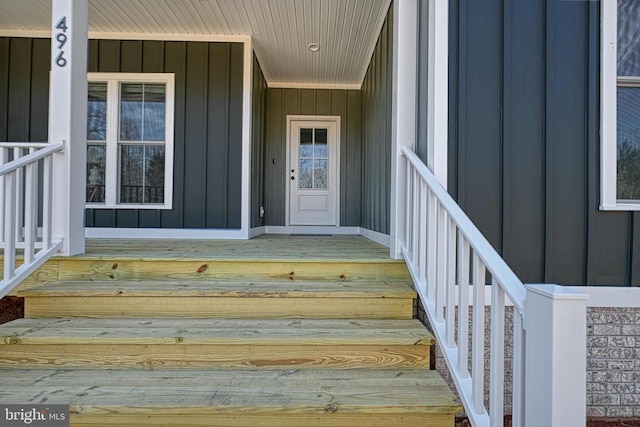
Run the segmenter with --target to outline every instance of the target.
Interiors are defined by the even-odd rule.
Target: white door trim
[[[290,192],[288,183],[291,166],[291,132],[292,122],[298,121],[334,122],[337,128],[336,133],[336,166],[337,170],[336,177],[336,226],[340,227],[340,165],[341,129],[341,116],[303,115],[287,115],[286,132],[286,163],[285,175],[287,182],[285,189],[285,226],[290,226]]]

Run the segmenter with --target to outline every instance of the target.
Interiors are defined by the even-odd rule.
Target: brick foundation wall
[[[640,419],[640,308],[591,308],[587,309],[587,416],[591,419]],[[513,307],[507,307],[505,342],[507,348],[505,364],[505,413],[510,414],[511,406],[512,377],[510,351],[513,341]],[[435,346],[436,368],[455,393],[455,388],[439,347]],[[430,329],[426,316],[421,304],[416,304],[416,316]],[[490,308],[486,306],[485,347],[489,344]],[[489,358],[485,358],[485,372],[489,371]],[[488,388],[485,392],[485,401],[488,401]]]

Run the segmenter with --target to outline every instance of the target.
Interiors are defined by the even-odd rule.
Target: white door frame
[[[336,143],[336,153],[335,158],[337,171],[336,176],[336,227],[340,227],[340,198],[341,194],[340,187],[341,164],[340,162],[341,132],[341,116],[303,115],[287,115],[286,132],[286,164],[285,175],[286,179],[285,196],[285,227],[291,226],[290,221],[290,197],[289,180],[291,165],[291,134],[292,122],[297,121],[335,122],[337,128]]]

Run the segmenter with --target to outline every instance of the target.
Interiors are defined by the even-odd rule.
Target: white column
[[[393,88],[392,111],[392,145],[391,174],[390,253],[393,258],[401,258],[400,239],[403,233],[405,218],[404,210],[406,205],[403,200],[406,184],[406,173],[400,151],[403,144],[415,148],[416,130],[416,90],[417,68],[417,0],[397,0],[392,3],[394,8],[393,43]]]
[[[428,124],[427,129],[428,165],[442,186],[447,189],[448,149],[448,36],[449,9],[448,0],[429,0],[429,9],[428,14],[429,18],[428,55],[429,60],[428,69]]]
[[[253,129],[252,117],[253,97],[253,48],[251,37],[247,37],[244,43],[244,53],[243,108],[242,149],[242,179],[241,186],[242,190],[241,205],[241,239],[250,239],[251,218],[252,216],[251,207],[251,147],[251,141]]]
[[[526,316],[525,372],[524,411],[525,425],[555,427],[586,425],[586,301],[589,295],[555,285],[528,285],[525,310]]]
[[[49,141],[64,141],[65,148],[62,153],[54,155],[53,188],[53,238],[64,240],[63,255],[84,254],[85,246],[84,214],[85,202],[86,162],[87,56],[88,34],[88,0],[52,0],[52,31],[51,72],[49,110]]]

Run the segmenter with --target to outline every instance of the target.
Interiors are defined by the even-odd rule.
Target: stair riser
[[[50,368],[65,369],[80,368],[129,369],[133,368],[146,369],[206,368],[253,369],[293,368],[297,369],[322,368],[338,368],[342,369],[369,368],[430,368],[430,345],[398,346],[379,346],[369,345],[335,346],[295,345],[291,346],[251,345],[159,345],[113,344],[78,345],[71,344],[34,345],[26,344],[0,346],[0,368]]]
[[[334,318],[409,319],[413,318],[413,299],[389,298],[264,298],[168,297],[42,297],[28,296],[25,300],[25,317],[115,317],[124,318],[147,317],[216,318]]]
[[[189,414],[185,409],[186,414],[182,415],[118,415],[70,414],[70,425],[74,427],[108,427],[139,426],[170,427],[180,426],[185,427],[197,426],[236,427],[258,426],[265,427],[377,427],[450,427],[454,425],[454,413],[444,414],[404,414],[372,413],[350,414],[329,413],[305,414],[287,413],[255,414],[238,412],[232,415],[211,415]]]

